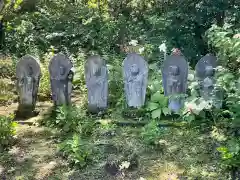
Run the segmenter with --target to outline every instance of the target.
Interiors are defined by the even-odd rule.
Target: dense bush
[[[11,141],[14,135],[15,135],[15,131],[16,123],[13,122],[11,118],[3,116],[0,116],[0,151],[4,150],[7,146],[11,144],[12,141]]]
[[[63,154],[63,156],[65,156],[68,158],[69,162],[74,164],[75,165],[82,167],[86,166],[90,159],[90,157],[92,153],[92,149],[90,148],[88,143],[84,142],[84,140],[82,140],[79,134],[74,134],[72,138],[73,139],[68,139],[64,141],[59,145],[59,149]]]
[[[193,65],[199,57],[208,51],[207,45],[203,38],[205,32],[215,21],[218,25],[222,26],[225,21],[232,23],[235,28],[239,19],[239,14],[237,10],[239,6],[237,2],[231,1],[201,2],[193,0],[182,3],[181,1],[158,2],[145,0],[140,2],[134,0],[121,2],[115,1],[108,2],[106,1],[77,1],[67,2],[64,0],[54,0],[47,3],[44,1],[32,1],[32,3],[25,3],[30,1],[25,0],[13,2],[11,5],[6,5],[2,12],[5,28],[4,51],[15,55],[19,57],[28,53],[35,54],[42,56],[52,46],[59,51],[63,51],[67,53],[74,54],[81,52],[95,51],[102,55],[122,52],[131,40],[138,40],[140,45],[151,46],[151,55],[148,51],[148,58],[156,61],[158,57],[158,52],[157,47],[166,39],[169,47],[177,47],[181,49]]]
[[[214,49],[217,54],[222,65],[229,68],[232,72],[236,72],[239,73],[239,69],[238,68],[240,65],[240,34],[238,34],[240,29],[236,29],[231,26],[232,25],[226,25],[223,27],[219,27],[215,25],[214,24],[206,33],[209,45],[211,45]]]
[[[3,104],[10,103],[17,99],[15,90],[14,92],[13,90],[15,85],[14,81],[15,73],[15,64],[13,64],[13,62],[11,58],[2,56],[0,60],[0,103]]]

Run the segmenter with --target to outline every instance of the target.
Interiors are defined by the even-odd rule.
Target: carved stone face
[[[29,69],[28,73],[29,71],[28,75],[31,76],[33,75],[33,69],[30,65]]]
[[[60,75],[64,75],[65,73],[65,68],[62,66],[60,66]]]
[[[177,66],[170,66],[169,69],[169,75],[174,76],[176,76],[180,74],[179,67]]]
[[[132,75],[137,75],[139,72],[139,67],[135,64],[134,64],[130,67],[130,71]]]
[[[90,65],[91,69],[91,74],[96,75],[94,76],[99,76],[102,74],[100,73],[101,71],[100,72],[101,68],[99,63],[95,58],[91,63],[91,67]]]
[[[214,70],[212,66],[206,66],[205,71],[206,76],[213,76],[214,74]]]

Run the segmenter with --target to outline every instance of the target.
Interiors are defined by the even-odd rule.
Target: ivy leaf
[[[161,116],[162,111],[159,107],[159,109],[157,109],[153,111],[152,112],[152,118],[154,119],[162,117]]]
[[[149,102],[147,107],[149,111],[150,110],[151,111],[156,109],[160,106],[159,105],[158,103],[150,102]]]
[[[166,97],[158,91],[159,92],[154,93],[151,98],[151,101],[156,102],[165,102],[166,101]]]

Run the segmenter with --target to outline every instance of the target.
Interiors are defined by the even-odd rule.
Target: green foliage
[[[155,119],[160,119],[162,114],[166,115],[164,116],[171,114],[170,110],[168,108],[168,99],[163,93],[163,88],[161,80],[162,78],[159,72],[158,73],[158,68],[156,64],[151,64],[150,67],[150,79],[148,85],[149,94],[150,98],[148,99],[147,100],[147,104],[146,108],[149,113],[150,113],[152,118]]]
[[[15,74],[15,65],[13,63],[12,59],[8,57],[1,57],[0,64],[0,77],[3,78],[13,78]]]
[[[53,113],[51,118],[42,120],[41,124],[49,127],[56,128],[64,134],[68,134],[77,133],[83,137],[87,137],[92,135],[96,126],[96,121],[87,116],[85,110],[79,107],[71,106],[73,107],[61,106],[56,108],[56,109]]]
[[[160,119],[162,114],[166,115],[171,114],[171,113],[168,107],[168,98],[167,98],[162,94],[158,91],[152,95],[150,100],[147,105],[147,108],[150,113],[151,113],[151,117],[154,119],[160,118],[158,119]]]
[[[240,167],[240,142],[238,138],[232,138],[227,142],[226,146],[222,146],[216,149],[221,153],[221,158],[223,165],[225,165],[227,168]]]
[[[150,122],[142,128],[141,137],[145,143],[150,145],[154,145],[158,144],[158,142],[163,134],[165,130],[164,129],[160,129],[160,127],[158,125],[157,121],[153,120]]]
[[[50,76],[48,68],[49,62],[52,56],[52,54],[50,53],[48,54],[46,54],[42,61],[41,65],[40,63],[41,71],[41,77],[40,81],[38,94],[39,98],[39,100],[49,100],[50,98],[51,93],[50,80]]]
[[[14,83],[13,85],[10,81],[9,83],[9,79],[3,78],[4,79],[0,79],[0,104],[7,105],[5,104],[11,103],[18,98],[16,96],[11,90],[14,88]]]
[[[212,46],[217,50],[218,57],[220,58],[221,64],[230,68],[230,70],[234,71],[238,71],[240,56],[240,40],[239,29],[235,29],[231,26],[233,25],[226,24],[223,28],[219,27],[215,25],[214,25],[206,32],[207,40],[208,38],[208,43]]]
[[[17,124],[14,122],[13,122],[11,118],[3,116],[0,116],[0,151],[1,151],[7,146],[10,144],[11,140],[15,134],[15,128]]]
[[[88,144],[85,143],[81,138],[79,134],[74,134],[72,138],[73,139],[70,139],[66,140],[59,145],[59,149],[62,153],[63,151],[63,155],[68,157],[69,161],[73,163],[75,165],[82,167],[86,166],[90,159],[90,158],[92,151]]]
[[[123,87],[124,87],[122,79],[122,67],[121,63],[123,59],[123,57],[118,55],[111,55],[107,57],[104,57],[108,63],[108,65],[107,63],[109,73],[108,75],[109,81],[108,79],[109,87],[109,106],[116,108],[114,107],[124,108],[124,96]]]
[[[12,90],[13,90],[15,85],[13,81],[10,80],[13,79],[13,78],[15,74],[15,66],[10,58],[6,57],[2,57],[0,61],[0,103],[3,104],[10,103],[15,100],[17,99],[16,96]]]
[[[61,107],[57,107],[55,111],[53,113],[51,118],[50,119],[46,119],[41,123],[43,124],[50,127],[54,127],[58,128],[62,131],[67,133],[68,132],[72,132],[70,131],[76,132],[77,127],[80,120],[81,121],[85,117],[81,109],[76,107],[59,106]]]
[[[223,3],[219,1],[215,2],[200,2],[193,0],[183,3],[180,1],[171,1],[170,3],[150,1],[145,1],[138,2],[134,0],[128,1],[124,1],[120,4],[116,1],[107,2],[103,1],[100,3],[89,1],[79,1],[67,2],[64,0],[54,0],[47,3],[44,1],[29,1],[26,0],[22,3],[16,2],[5,9],[4,17],[6,28],[5,47],[5,51],[21,56],[27,53],[42,55],[52,46],[59,51],[63,51],[72,54],[80,53],[80,51],[88,52],[89,50],[104,54],[117,53],[122,52],[122,47],[126,48],[131,40],[137,40],[145,49],[144,53],[150,61],[155,61],[159,58],[158,51],[158,47],[164,40],[168,40],[167,45],[171,48],[176,46],[182,49],[192,62],[196,61],[194,58],[206,53],[207,47],[202,37],[207,29],[211,26],[214,21],[221,25],[224,20],[234,23],[239,19],[237,11],[239,5],[235,2]],[[220,14],[225,12],[226,16]]]

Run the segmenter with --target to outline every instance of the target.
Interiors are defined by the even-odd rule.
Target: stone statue
[[[147,85],[148,71],[148,66],[146,61],[139,55],[134,53],[130,53],[125,59],[123,63],[123,67],[124,85],[125,93],[128,106],[131,107],[137,108],[143,106],[145,102],[145,98]]]
[[[85,79],[88,92],[88,110],[93,113],[99,113],[99,112],[104,110],[107,108],[108,90],[108,76],[107,67],[105,62],[100,56],[96,55],[95,55],[88,58],[85,64]]]
[[[17,116],[23,116],[27,117],[28,116],[32,116],[34,112],[36,104],[39,84],[41,73],[40,66],[37,60],[33,57],[29,55],[26,55],[19,60],[16,66],[17,90],[19,94],[19,104],[18,109],[16,113]]]
[[[60,53],[59,53],[52,58],[49,64],[49,68],[51,85],[52,94],[52,98],[54,102],[54,105],[58,106],[61,105],[70,105],[71,103],[72,83],[74,74],[72,70],[73,65],[72,64],[70,60],[64,55]]]
[[[212,100],[214,105],[218,108],[222,107],[221,106],[221,90],[219,89],[215,86],[216,82],[215,77],[215,70],[217,66],[217,60],[216,56],[210,55],[212,54],[207,54],[207,55],[200,59],[197,64],[195,68],[196,72],[197,79],[199,84],[200,95],[203,99],[207,101],[211,101]]]
[[[185,94],[187,89],[188,66],[188,64],[184,57],[180,55],[174,55],[174,54],[167,57],[163,64],[162,72],[162,76],[164,91],[164,95],[166,96],[170,96],[169,101],[169,109],[174,112],[177,113],[183,105],[183,101],[182,97],[175,97],[180,95],[181,94]]]

